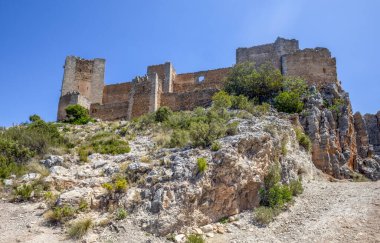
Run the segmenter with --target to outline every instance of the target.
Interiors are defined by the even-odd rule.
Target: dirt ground
[[[214,243],[231,242],[339,242],[380,242],[380,182],[337,182],[314,181],[304,184],[305,190],[303,194],[297,198],[293,206],[287,211],[280,214],[273,223],[266,227],[259,227],[253,224],[251,211],[240,215],[240,220],[227,225],[228,232],[223,234],[216,234],[211,238],[207,238],[206,242]],[[44,210],[38,208],[40,203],[30,203],[14,204],[0,200],[0,242],[8,243],[13,242],[70,242],[61,228],[53,228],[45,226],[42,214]],[[92,238],[97,242],[162,242],[163,239],[146,236],[128,221],[125,221],[125,230],[118,233],[102,232],[92,232]]]

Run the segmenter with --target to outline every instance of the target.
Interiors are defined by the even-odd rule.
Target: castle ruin
[[[129,82],[108,85],[104,84],[105,60],[97,58],[92,60],[87,60],[72,56],[68,56],[65,62],[61,93],[58,110],[58,120],[66,119],[65,108],[72,104],[79,104],[88,109],[92,117],[104,120],[131,119],[147,113],[156,111],[160,106],[166,106],[175,111],[182,110],[190,110],[198,106],[206,106],[210,104],[212,95],[223,87],[223,78],[228,76],[231,67],[188,73],[177,74],[171,62],[158,65],[148,66],[146,76],[138,77]],[[285,75],[302,77],[310,84],[321,86],[330,83],[337,83],[336,60],[332,58],[329,50],[325,48],[305,49],[300,51],[298,40],[277,38],[274,43],[245,48],[237,48],[236,53],[236,63],[251,62],[260,65],[267,62],[271,63]]]

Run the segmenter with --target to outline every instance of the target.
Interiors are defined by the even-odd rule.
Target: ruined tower
[[[57,120],[62,120],[66,117],[65,108],[69,105],[74,104],[78,104],[88,109],[89,109],[91,104],[102,104],[104,83],[105,60],[96,58],[92,60],[87,60],[72,56],[67,56],[64,67],[64,74],[62,83],[61,94],[59,102]]]

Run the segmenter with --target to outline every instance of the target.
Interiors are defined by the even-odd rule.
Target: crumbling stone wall
[[[80,94],[79,92],[73,91],[74,92],[70,92],[60,97],[58,111],[58,116],[57,114],[58,120],[64,120],[66,116],[66,113],[65,108],[70,105],[77,104],[78,104],[88,109],[89,109],[91,104],[89,100],[85,97]]]
[[[132,82],[104,86],[104,59],[85,60],[77,57],[70,56],[66,58],[61,97],[59,105],[58,120],[62,120],[65,114],[63,109],[69,104],[78,103],[85,104],[85,107],[91,108],[90,112],[92,116],[106,120],[111,120],[123,118],[130,119],[156,110],[161,106],[168,106],[174,110],[192,109],[198,106],[205,106],[210,104],[212,95],[223,87],[223,82],[232,68],[225,68],[189,73],[177,74],[172,64],[168,62],[163,64],[147,66],[147,76],[135,78]],[[274,43],[247,48],[239,48],[236,52],[236,59],[237,63],[248,61],[253,62],[257,65],[269,62],[282,71],[283,74],[303,77],[311,84],[322,86],[332,83],[337,83],[335,60],[327,49],[322,48],[299,50],[298,40],[289,40],[278,37]],[[65,95],[74,92],[80,94],[79,98]],[[87,101],[80,101],[83,97]]]
[[[248,62],[252,62],[259,66],[263,64],[268,62],[273,64],[277,68],[281,70],[281,58],[283,55],[292,53],[299,50],[299,45],[298,41],[293,39],[289,40],[281,38],[277,38],[275,42],[271,44],[260,45],[248,48],[238,48],[236,51],[236,63]]]
[[[282,58],[282,71],[284,75],[293,76],[299,76],[303,78],[311,85],[315,85],[319,87],[325,86],[331,83],[337,83],[336,59],[331,57],[331,54],[329,50],[325,48],[317,48],[313,49],[306,49],[295,52],[291,54],[284,55]]]
[[[222,68],[220,69],[202,71],[190,73],[179,74],[175,76],[173,83],[174,88],[174,92],[180,93],[184,92],[188,92],[199,89],[211,89],[209,88],[220,89],[223,85],[223,81],[227,76],[231,68]]]
[[[125,102],[129,100],[129,95],[132,88],[133,83],[129,82],[125,83],[123,83],[110,85],[106,85],[103,90],[103,98],[102,103],[105,104],[116,103],[121,102]]]

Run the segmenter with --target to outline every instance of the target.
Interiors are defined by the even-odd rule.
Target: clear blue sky
[[[194,0],[190,1],[168,0],[138,0],[134,1],[120,0],[37,0],[0,0],[0,126],[8,126],[12,124],[27,121],[29,115],[36,113],[46,120],[51,121],[55,120],[63,73],[64,58],[68,55],[75,55],[85,58],[106,57],[106,84],[130,81],[135,76],[145,74],[146,66],[171,61],[178,72],[188,72],[230,66],[235,63],[235,48],[274,42],[277,36],[299,39],[301,48],[321,46],[329,48],[337,60],[339,78],[350,95],[354,110],[364,113],[373,113],[380,109],[380,80],[379,76],[380,60],[379,42],[380,38],[380,0],[303,0]]]

